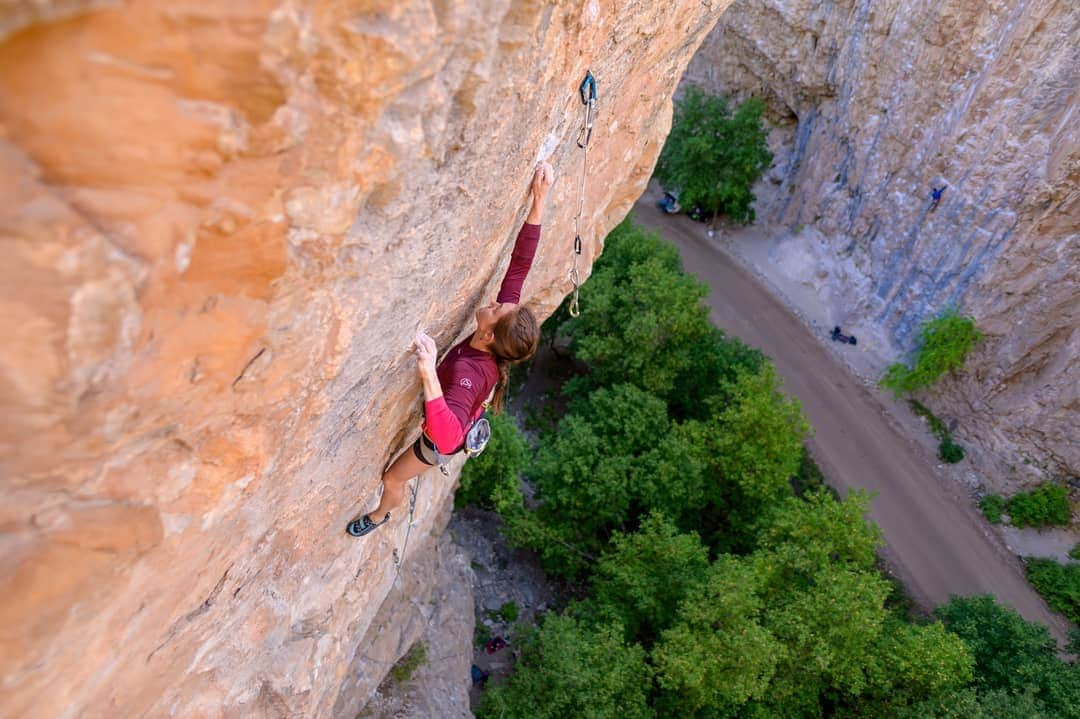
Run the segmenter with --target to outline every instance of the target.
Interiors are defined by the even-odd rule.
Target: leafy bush
[[[417,669],[427,661],[427,649],[426,644],[422,641],[417,641],[407,652],[390,670],[390,674],[393,679],[399,683],[405,683],[411,678]]]
[[[592,579],[592,596],[578,611],[605,621],[617,620],[625,629],[629,638],[651,640],[671,623],[678,603],[691,585],[700,582],[708,566],[708,552],[695,533],[681,534],[671,521],[661,514],[654,514],[644,519],[638,532],[627,534],[615,534],[610,549],[600,558]]]
[[[931,386],[943,375],[961,367],[973,347],[983,336],[976,327],[972,318],[959,315],[955,308],[949,308],[937,317],[924,323],[921,327],[913,364],[911,368],[901,363],[895,363],[889,366],[879,384],[893,391],[896,397]]]
[[[734,220],[745,224],[754,221],[752,186],[768,167],[772,157],[767,145],[767,133],[761,121],[765,106],[757,97],[746,100],[732,113],[725,98],[707,95],[697,87],[689,86],[676,105],[672,128],[658,161],[656,174],[665,188],[679,191],[680,204],[688,208],[698,204],[710,214],[726,214]]]
[[[962,461],[965,455],[963,448],[959,445],[954,443],[951,437],[942,440],[939,444],[939,455],[940,459],[947,463],[954,464]]]
[[[981,510],[986,518],[993,524],[999,524],[1002,519],[1002,515],[1006,508],[1007,502],[1002,496],[995,494],[989,494],[983,496],[980,500],[979,505]]]
[[[1019,527],[1041,527],[1067,525],[1071,520],[1071,508],[1066,487],[1059,484],[1045,483],[1030,491],[1018,493],[1009,499],[1008,511],[1013,525]]]
[[[597,390],[573,405],[572,412],[562,419],[556,431],[542,439],[531,471],[540,505],[533,512],[524,512],[522,502],[517,502],[504,513],[514,543],[537,550],[547,571],[565,576],[575,576],[590,567],[614,531],[626,531],[635,525],[639,517],[652,510],[661,510],[678,523],[685,515],[699,514],[704,494],[704,465],[692,443],[693,437],[671,425],[664,402],[634,386],[625,384]]]
[[[655,715],[646,702],[652,682],[650,670],[645,661],[645,651],[639,646],[626,644],[622,639],[623,629],[617,625],[587,626],[570,617],[548,614],[538,632],[527,643],[517,669],[505,684],[490,687],[483,696],[476,715],[480,718],[562,719],[583,716],[599,719],[646,719]]]
[[[1080,560],[1080,543],[1076,543],[1069,551],[1068,554],[1069,558],[1076,560]]]
[[[498,611],[498,615],[500,619],[507,623],[515,622],[518,618],[519,614],[519,609],[514,601],[510,601],[503,604]]]
[[[1049,605],[1059,611],[1075,623],[1080,622],[1080,565],[1063,565],[1051,559],[1029,559],[1026,563],[1026,573],[1029,580],[1036,589],[1046,600]]]
[[[915,413],[927,420],[932,433],[940,439],[938,451],[940,459],[950,464],[960,462],[965,456],[963,448],[954,442],[950,431],[946,425],[925,406],[916,400],[910,399],[909,404]]]
[[[604,251],[594,266],[592,275],[581,289],[581,303],[590,309],[574,320],[563,315],[564,322],[552,330],[570,339],[570,353],[588,365],[589,373],[569,381],[563,391],[583,398],[595,388],[629,382],[667,402],[674,418],[703,417],[710,397],[723,397],[723,390],[739,370],[757,371],[765,356],[735,339],[729,339],[709,321],[708,308],[702,303],[707,287],[683,270],[676,248],[633,224],[629,216],[607,236]]]
[[[972,702],[981,709],[957,713],[946,711],[904,714],[913,717],[970,717],[1032,719],[1039,717],[1080,717],[1080,671],[1057,658],[1057,645],[1043,624],[1025,621],[1011,608],[997,604],[991,595],[956,598],[934,611],[950,632],[960,637],[969,646],[975,661],[975,680],[964,702]],[[958,697],[944,695],[935,703],[945,708]]]
[[[492,509],[494,505],[492,497],[496,487],[501,484],[517,485],[518,477],[528,465],[530,459],[528,445],[509,414],[487,415],[491,426],[491,437],[484,451],[479,455],[468,459],[463,466],[459,488],[455,497],[455,505],[459,507],[471,505]]]

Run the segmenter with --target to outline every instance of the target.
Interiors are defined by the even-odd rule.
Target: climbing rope
[[[584,155],[579,193],[579,200],[577,212],[574,219],[575,238],[573,248],[573,263],[569,276],[573,286],[573,295],[569,308],[570,317],[578,317],[580,313],[579,300],[580,279],[577,267],[578,261],[582,248],[582,241],[580,233],[580,222],[583,211],[585,195],[585,185],[587,173],[588,149],[593,127],[593,115],[597,99],[597,83],[589,69],[579,88],[579,93],[584,109],[584,120],[578,136],[577,145],[584,151]]]
[[[396,569],[394,583],[396,583],[398,579],[411,533],[413,522],[419,483],[422,475],[417,475],[412,484],[410,492],[409,507],[409,518],[406,535],[400,555],[395,547],[393,551],[393,559]]]

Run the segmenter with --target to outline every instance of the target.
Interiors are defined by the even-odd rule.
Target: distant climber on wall
[[[941,200],[943,194],[947,186],[937,187],[932,186],[931,201],[930,211],[933,212],[938,206]]]
[[[539,322],[528,308],[519,305],[521,289],[530,268],[541,234],[540,224],[548,192],[555,179],[551,164],[543,163],[536,170],[531,184],[532,205],[515,243],[510,263],[495,301],[478,309],[476,313],[477,330],[450,351],[437,367],[437,350],[434,340],[422,332],[417,334],[414,345],[425,396],[425,420],[422,434],[410,450],[403,452],[384,473],[382,497],[376,509],[347,525],[348,534],[358,537],[366,535],[389,520],[391,511],[401,504],[407,482],[444,458],[462,451],[470,429],[482,413],[489,397],[496,412],[501,410],[510,365],[526,360],[535,352],[540,338]]]

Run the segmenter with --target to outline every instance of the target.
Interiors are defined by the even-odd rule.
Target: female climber
[[[510,365],[526,360],[535,352],[540,338],[539,324],[530,309],[519,305],[522,286],[530,268],[540,237],[542,215],[548,192],[555,179],[551,164],[543,163],[536,170],[531,184],[532,205],[515,243],[510,263],[495,301],[480,308],[476,313],[477,328],[473,334],[452,349],[440,364],[436,365],[437,349],[434,340],[422,332],[417,334],[414,344],[425,400],[425,420],[422,434],[409,451],[403,452],[384,473],[382,496],[377,508],[348,524],[347,534],[358,537],[368,534],[389,520],[391,512],[401,503],[406,482],[438,462],[436,451],[444,457],[462,451],[468,429],[481,415],[490,395],[495,412],[501,411]]]

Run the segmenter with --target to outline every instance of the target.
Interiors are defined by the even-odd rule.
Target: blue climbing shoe
[[[360,537],[370,533],[380,526],[389,521],[391,513],[387,513],[382,521],[374,522],[367,513],[360,518],[349,523],[347,527],[347,533],[354,537]]]

